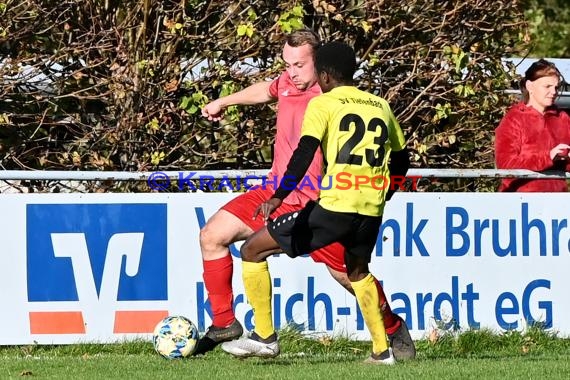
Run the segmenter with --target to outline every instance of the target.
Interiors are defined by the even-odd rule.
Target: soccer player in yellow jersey
[[[266,257],[281,250],[293,258],[339,241],[346,248],[345,261],[348,276],[372,339],[372,354],[365,362],[386,365],[394,364],[395,360],[387,339],[382,314],[378,307],[378,281],[369,271],[368,265],[376,243],[385,203],[393,194],[389,181],[390,175],[405,176],[409,166],[409,160],[402,131],[389,105],[384,99],[358,89],[352,83],[357,64],[353,48],[343,43],[330,41],[316,51],[316,71],[323,94],[312,99],[305,113],[300,142],[289,162],[286,174],[272,197],[257,208],[254,217],[261,213],[269,224],[249,238],[241,248],[244,287],[255,316],[255,329],[249,336],[222,345],[223,350],[239,357],[257,356],[264,357],[276,357],[280,351],[271,313],[271,282]],[[322,188],[317,202],[309,202],[301,211],[281,215],[271,221],[269,217],[291,190],[300,183],[316,151],[321,146],[326,164],[324,179],[326,186]]]

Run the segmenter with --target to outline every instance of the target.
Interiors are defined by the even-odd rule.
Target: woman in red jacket
[[[530,66],[521,82],[521,91],[523,95],[523,101],[512,106],[501,121],[495,132],[495,149],[496,168],[501,169],[526,169],[534,171],[557,170],[563,170],[570,171],[570,118],[567,113],[557,108],[554,103],[558,95],[559,86],[562,81],[562,75],[553,63],[541,59]],[[508,192],[568,192],[568,186],[565,179],[521,179],[511,178],[502,180],[499,191]]]

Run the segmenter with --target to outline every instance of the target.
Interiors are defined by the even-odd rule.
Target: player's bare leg
[[[354,290],[353,290],[347,275],[346,272],[344,272],[338,271],[332,268],[327,265],[326,267],[333,278],[350,293],[354,296]]]
[[[243,333],[243,329],[240,323],[235,318],[233,307],[233,291],[232,287],[233,265],[233,260],[230,253],[229,245],[237,241],[244,240],[254,232],[237,217],[228,211],[221,209],[212,216],[200,232],[200,243],[204,270],[203,277],[213,315],[212,324],[199,342],[194,355],[203,354],[215,348],[218,343],[239,338]]]
[[[208,261],[215,260],[230,255],[229,246],[233,243],[245,240],[255,232],[236,216],[224,209],[220,209],[210,218],[200,232],[200,244],[203,260]]]

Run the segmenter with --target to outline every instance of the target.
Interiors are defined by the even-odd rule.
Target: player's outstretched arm
[[[222,119],[224,111],[227,107],[234,105],[252,105],[266,103],[274,100],[269,91],[271,82],[259,82],[249,86],[242,90],[237,92],[215,100],[207,104],[202,108],[202,116],[211,121],[218,121]]]

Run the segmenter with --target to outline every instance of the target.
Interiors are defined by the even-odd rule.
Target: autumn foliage
[[[282,68],[280,55],[284,34],[305,24],[317,31],[324,40],[341,39],[353,44],[362,62],[358,86],[388,98],[405,130],[416,167],[493,168],[492,133],[507,104],[512,101],[502,91],[510,86],[513,78],[501,62],[525,36],[519,0],[490,1],[486,0],[443,1],[424,0],[330,1],[202,1],[108,0],[56,1],[10,0],[0,2],[0,162],[3,169],[114,170],[135,171],[237,168],[266,168],[270,166],[274,121],[274,105],[232,108],[223,122],[213,124],[202,119],[199,109],[208,101],[258,81],[273,78]]]

